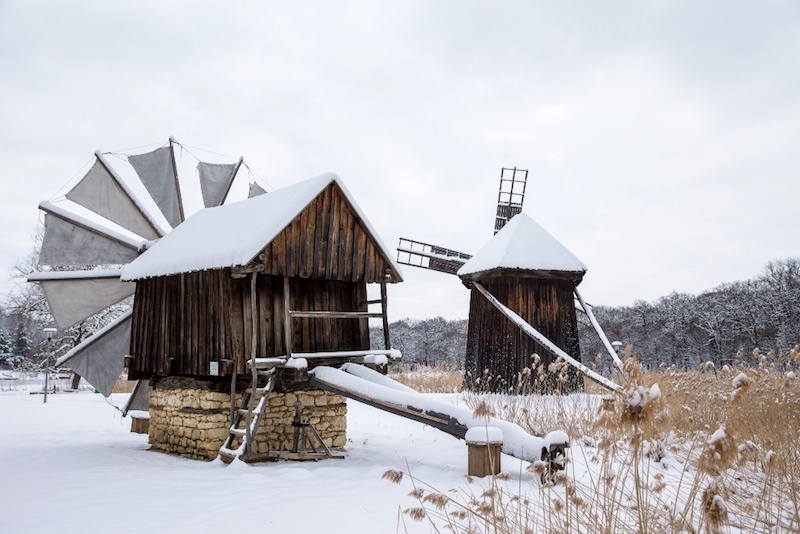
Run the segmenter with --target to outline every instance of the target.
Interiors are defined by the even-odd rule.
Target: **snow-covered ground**
[[[9,373],[0,373],[0,475],[3,483],[0,498],[0,533],[95,532],[199,533],[249,529],[271,532],[382,533],[447,531],[446,527],[436,530],[426,521],[416,522],[401,511],[420,506],[408,493],[412,486],[407,476],[399,486],[381,477],[389,470],[409,472],[418,480],[462,501],[483,493],[491,478],[466,481],[467,448],[464,442],[432,428],[348,400],[348,442],[344,459],[315,462],[280,462],[251,465],[193,461],[148,450],[147,435],[130,433],[130,421],[117,410],[128,398],[118,393],[107,399],[91,390],[49,395],[45,405],[41,393],[41,376],[9,381]],[[586,437],[572,442],[565,479],[554,487],[542,487],[527,463],[503,454],[501,467],[506,476],[497,486],[507,488],[505,495],[523,495],[536,530],[554,519],[562,522],[557,531],[637,532],[642,504],[652,510],[647,531],[681,531],[689,525],[701,532],[704,528],[701,510],[703,490],[714,477],[700,476],[694,462],[687,462],[688,451],[699,445],[670,439],[668,434],[662,451],[654,455],[648,443],[639,455],[638,472],[620,441],[621,455],[600,451],[596,440]],[[734,474],[726,479],[737,505],[725,533],[796,532],[798,506],[777,493],[765,500],[759,495],[770,488],[770,480],[754,470],[744,477]],[[459,394],[430,394],[436,400],[464,406],[464,400]],[[583,396],[560,406],[583,404]],[[729,506],[722,496],[718,497],[720,506]]]
[[[130,424],[102,395],[89,392],[49,394],[46,405],[41,394],[31,395],[23,388],[0,393],[0,475],[3,481],[3,496],[0,500],[0,532],[148,532],[219,532],[253,528],[269,532],[371,533],[376,532],[430,532],[430,526],[404,518],[406,525],[398,527],[399,509],[413,506],[406,489],[381,478],[386,469],[411,470],[414,475],[445,490],[464,484],[468,453],[464,442],[424,425],[394,416],[348,400],[348,444],[345,459],[297,463],[287,462],[226,466],[216,462],[206,463],[148,451],[147,436],[129,432]],[[504,455],[502,469],[519,474],[522,462]],[[126,395],[112,395],[110,402],[121,405]],[[445,397],[458,403],[456,395]]]

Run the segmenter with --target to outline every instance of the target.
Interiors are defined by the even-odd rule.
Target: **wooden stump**
[[[468,430],[465,439],[467,443],[468,451],[468,476],[484,477],[490,475],[497,475],[501,470],[501,463],[502,431],[494,427],[479,427]]]
[[[144,434],[149,434],[149,417],[143,417],[131,416],[131,432],[135,433]]]

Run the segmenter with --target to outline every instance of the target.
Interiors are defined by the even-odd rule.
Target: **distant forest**
[[[651,368],[664,364],[690,368],[709,360],[719,366],[738,358],[751,359],[753,350],[784,352],[800,342],[800,257],[769,262],[759,275],[749,280],[724,284],[697,295],[674,293],[652,302],[638,301],[629,306],[616,307],[596,305],[593,312],[610,340],[632,345],[641,362]],[[41,291],[36,284],[27,284],[22,292],[6,299],[0,307],[0,368],[22,367],[38,363],[43,357],[42,326],[51,322]],[[467,332],[467,320],[450,321],[437,317],[423,320],[404,319],[389,324],[393,347],[401,350],[406,363],[431,365],[445,363],[459,368],[463,367]],[[115,316],[113,310],[101,317],[97,316],[63,333],[55,349],[60,353],[74,346]],[[587,364],[593,364],[597,355],[605,352],[600,341],[583,314],[578,313],[581,359]],[[371,328],[372,347],[383,347],[383,336],[381,328]],[[600,367],[608,366],[610,358],[605,356]]]
[[[769,262],[759,275],[749,280],[723,284],[698,295],[672,293],[653,302],[637,301],[629,306],[614,307],[597,305],[591,309],[610,340],[632,345],[640,361],[650,369],[663,364],[692,368],[709,360],[718,366],[730,363],[737,359],[753,360],[753,350],[785,352],[800,342],[800,257]],[[459,367],[463,367],[467,330],[466,320],[450,321],[437,317],[423,320],[404,319],[389,324],[393,347],[401,350],[405,363],[430,365],[445,363]],[[585,315],[578,312],[579,332],[582,361],[587,364],[595,363],[596,355],[606,352]],[[382,346],[383,341],[381,328],[371,328],[372,346]],[[600,368],[611,365],[607,354],[601,361]]]

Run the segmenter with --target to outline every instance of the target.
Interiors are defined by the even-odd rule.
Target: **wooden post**
[[[467,431],[465,438],[468,448],[468,476],[483,477],[489,475],[496,475],[500,473],[501,469],[501,458],[500,454],[503,441],[502,432],[499,428],[491,427],[473,427]]]
[[[252,410],[256,394],[257,380],[258,376],[256,363],[258,335],[257,333],[258,323],[257,315],[258,311],[257,300],[257,271],[253,271],[251,275],[251,289],[250,293],[251,301],[251,360],[250,364],[251,374],[251,390],[245,420],[246,420],[245,447],[245,456],[249,456],[251,452],[252,438],[251,434]],[[232,394],[235,398],[235,381],[232,384]]]
[[[391,346],[389,328],[387,308],[388,301],[387,296],[387,286],[386,282],[380,282],[381,295],[382,317],[384,340],[386,350],[390,350]]]
[[[148,434],[149,432],[149,424],[150,420],[149,417],[138,417],[131,415],[131,433]]]
[[[290,287],[288,275],[283,277],[284,301],[285,342],[286,348],[286,353],[287,361],[292,355],[292,321],[290,305]]]
[[[177,142],[172,135],[169,139],[170,151],[170,157],[171,161],[177,196],[179,210],[180,220],[181,222],[185,221],[185,216],[180,184],[178,177],[177,167],[175,158],[174,147],[173,145],[177,143]]]

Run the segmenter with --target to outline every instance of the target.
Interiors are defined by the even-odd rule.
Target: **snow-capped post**
[[[47,339],[47,352],[45,370],[45,377],[44,392],[43,403],[47,403],[47,397],[49,385],[49,372],[52,349],[51,345],[53,334],[57,332],[57,329],[52,327],[48,327],[43,329]]]
[[[465,436],[465,440],[468,448],[468,476],[483,477],[489,475],[497,475],[501,470],[501,449],[503,442],[503,434],[501,428],[486,426],[476,426],[468,430]]]

